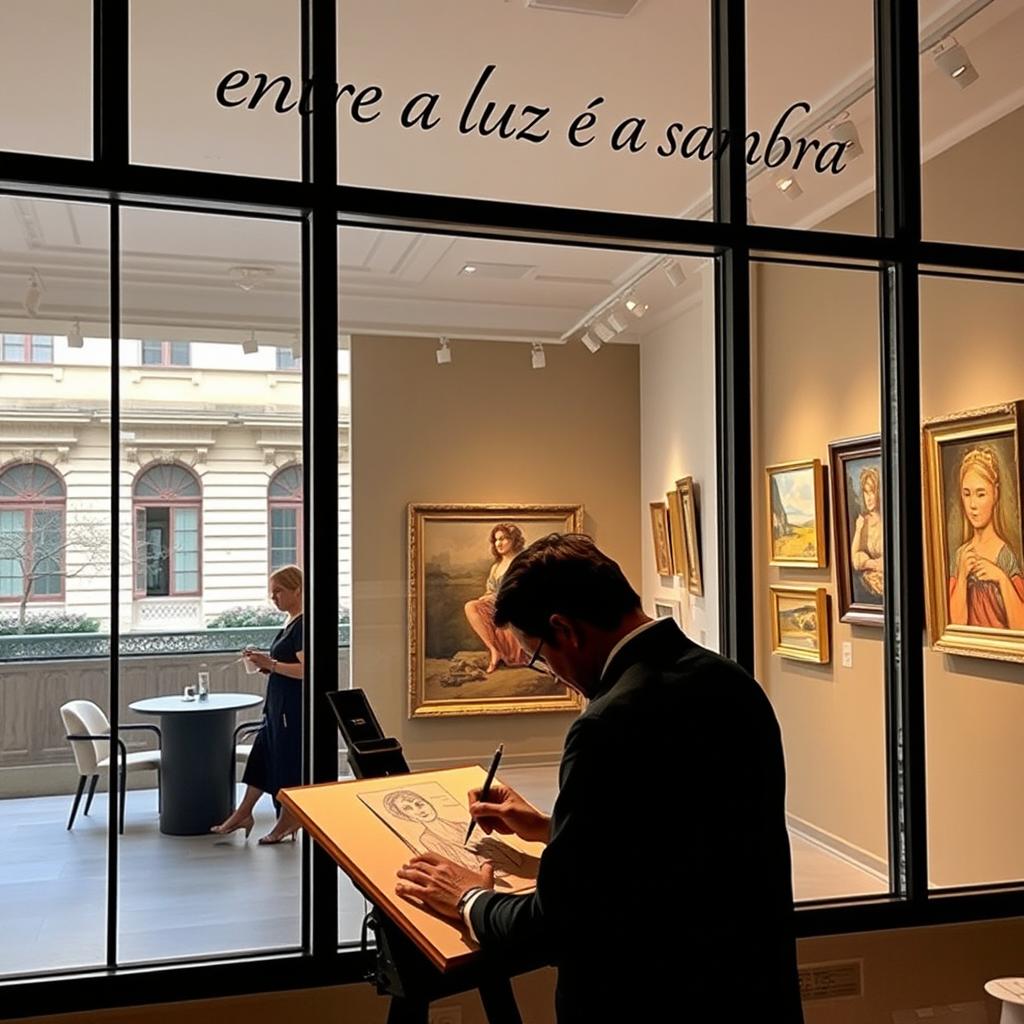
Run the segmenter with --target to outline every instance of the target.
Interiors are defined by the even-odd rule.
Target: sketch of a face
[[[410,791],[401,791],[393,795],[384,803],[390,813],[407,820],[416,821],[426,824],[434,821],[437,817],[437,811],[430,802]]]
[[[974,469],[970,469],[964,474],[961,491],[965,516],[975,530],[982,530],[990,523],[997,498],[997,491],[981,473]]]

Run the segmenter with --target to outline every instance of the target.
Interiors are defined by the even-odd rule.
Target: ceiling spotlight
[[[543,346],[540,342],[534,342],[532,346],[531,364],[533,370],[544,369],[546,365],[546,358]]]
[[[953,79],[962,90],[979,78],[979,74],[968,56],[966,50],[952,37],[948,38],[931,52],[938,68]]]
[[[787,176],[776,180],[776,187],[789,198],[794,200],[803,194],[803,190],[794,176]]]
[[[649,305],[645,303],[640,303],[634,295],[630,295],[626,300],[624,304],[626,309],[637,318],[642,318],[649,309]]]
[[[461,274],[471,275],[477,272],[477,266],[472,264],[465,264],[460,272]]]
[[[236,286],[242,291],[249,292],[255,288],[264,280],[273,274],[273,268],[253,266],[237,266],[229,268],[229,275]]]
[[[616,332],[605,324],[602,320],[596,320],[592,326],[592,331],[602,343],[610,341],[615,336]]]
[[[435,354],[438,365],[450,364],[452,361],[452,353],[449,344],[449,339],[443,336],[440,340],[440,346]]]
[[[663,267],[665,275],[672,286],[676,288],[680,287],[686,280],[686,275],[682,267],[678,261],[669,257],[665,262]]]
[[[833,140],[845,145],[844,153],[845,159],[852,160],[862,155],[864,151],[856,125],[850,117],[847,110],[840,118],[829,125],[829,130]]]
[[[253,330],[248,338],[243,339],[242,346],[243,353],[247,355],[252,355],[258,353],[258,344]]]
[[[621,312],[617,311],[607,315],[606,319],[608,323],[617,334],[620,334],[627,330],[628,324]]]
[[[580,339],[589,352],[595,355],[602,346],[602,342],[599,338],[595,337],[592,329],[589,329],[583,333]]]
[[[42,285],[37,274],[34,270],[28,280],[25,295],[23,301],[24,308],[30,316],[35,317],[38,315],[42,293]]]
[[[79,321],[75,319],[70,328],[67,337],[67,343],[69,348],[84,348],[84,340]]]

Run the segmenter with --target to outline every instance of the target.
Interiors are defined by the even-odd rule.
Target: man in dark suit
[[[795,956],[790,855],[784,816],[785,776],[780,731],[766,695],[741,667],[692,643],[671,619],[651,620],[619,568],[586,537],[553,535],[533,543],[512,562],[497,593],[495,624],[511,628],[536,665],[589,698],[590,704],[569,729],[560,768],[559,793],[550,819],[505,785],[493,787],[487,804],[472,792],[470,810],[482,829],[546,841],[535,894],[511,895],[493,892],[493,871],[475,873],[433,854],[414,857],[400,872],[396,891],[456,920],[461,917],[486,954],[510,965],[541,961],[558,965],[556,1002],[558,1022],[705,1022],[746,1018],[789,1024],[802,1021]]]

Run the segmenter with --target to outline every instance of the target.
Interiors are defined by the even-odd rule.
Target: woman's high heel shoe
[[[297,826],[288,832],[278,836],[274,836],[273,833],[269,833],[258,840],[258,845],[274,845],[282,843],[288,840],[295,841],[299,827]]]
[[[223,824],[211,827],[209,832],[219,835],[228,835],[240,829],[244,829],[245,840],[248,841],[249,836],[254,826],[254,817],[251,815],[229,829]]]

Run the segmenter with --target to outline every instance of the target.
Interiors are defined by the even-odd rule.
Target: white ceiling
[[[641,153],[612,152],[606,141],[610,124],[626,116],[646,117],[650,130],[678,119],[688,127],[710,121],[708,0],[644,0],[624,19],[527,8],[521,0],[340,0],[342,81],[382,86],[381,117],[365,126],[341,116],[341,177],[350,183],[673,215],[698,213],[707,202],[710,163],[656,156],[657,137]],[[342,329],[553,339],[562,335],[650,261],[637,254],[347,229],[339,234]],[[275,0],[132,0],[134,158],[141,161],[290,177],[297,175],[298,116],[219,107],[211,99],[216,81],[235,66],[297,76],[298,2]],[[240,337],[250,329],[290,335],[299,322],[299,234],[295,224],[148,211],[126,211],[123,223],[124,319],[151,329]],[[89,0],[4,0],[5,31],[0,44],[0,145],[82,154],[88,147]],[[766,132],[787,104],[803,99],[819,110],[871,72],[871,0],[775,0],[748,4],[749,121]],[[44,287],[38,329],[55,329],[74,318],[100,325],[106,319],[107,231],[103,211],[93,206],[0,198],[0,322],[10,330],[28,329],[22,303],[27,277],[34,267]],[[931,156],[1024,103],[1018,55],[1024,51],[1024,0],[993,0],[956,32],[982,76],[963,92],[922,57],[924,155]],[[759,223],[808,226],[873,189],[873,93],[849,107],[867,152],[839,175],[799,174],[804,193],[795,203],[778,191],[772,173],[751,180],[752,214]],[[551,136],[542,144],[459,133],[459,104],[488,62],[496,65],[488,97],[550,107]],[[440,93],[441,123],[430,133],[396,126],[401,100],[425,89]],[[633,326],[640,334],[689,293],[652,272],[639,287],[655,314]],[[596,143],[577,151],[565,141],[566,125],[596,96],[605,96]],[[919,0],[925,27],[969,4],[964,0]],[[524,269],[508,280],[459,273],[466,263],[511,264]],[[241,264],[271,270],[250,293],[238,290],[229,272]]]

